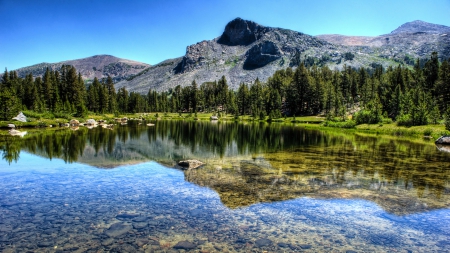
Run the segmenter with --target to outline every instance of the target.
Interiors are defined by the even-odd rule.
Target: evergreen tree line
[[[183,87],[179,85],[164,92],[157,92],[150,89],[147,94],[129,92],[123,87],[116,92],[111,77],[101,81],[95,79],[87,88],[74,66],[64,66],[58,71],[47,70],[42,78],[29,75],[20,79],[14,71],[4,73],[0,88],[0,119],[10,119],[20,110],[26,109],[41,112],[65,113],[82,117],[90,111],[96,113],[178,112],[223,112],[237,115],[251,115],[256,118],[265,119],[268,115],[272,120],[284,116],[299,116],[323,114],[330,119],[346,120],[349,114],[353,114],[356,123],[377,123],[388,118],[396,121],[401,125],[420,125],[439,122],[443,118],[450,114],[450,67],[448,59],[439,63],[437,53],[433,53],[430,58],[423,63],[418,58],[413,68],[402,66],[384,68],[380,66],[356,69],[346,66],[341,70],[332,70],[325,66],[319,67],[314,65],[306,68],[304,61],[295,69],[289,68],[277,71],[263,84],[258,78],[250,85],[242,83],[236,91],[229,88],[225,77],[213,82],[205,82],[199,86],[195,80],[188,86]]]

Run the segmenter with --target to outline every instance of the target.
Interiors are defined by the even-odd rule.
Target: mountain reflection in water
[[[450,207],[450,172],[449,168],[450,154],[438,151],[434,144],[417,143],[386,138],[336,132],[325,132],[275,124],[243,123],[217,123],[185,121],[158,121],[155,126],[149,127],[130,122],[128,126],[117,126],[113,130],[98,128],[89,130],[85,128],[74,131],[65,129],[28,134],[23,138],[1,136],[0,143],[2,158],[10,163],[19,160],[21,150],[51,159],[59,158],[68,163],[76,162],[88,164],[100,168],[114,168],[122,165],[140,163],[153,160],[165,165],[174,166],[177,161],[183,159],[198,159],[207,163],[200,169],[185,171],[185,180],[201,186],[207,186],[218,193],[223,204],[230,208],[238,208],[261,202],[281,201],[306,196],[319,199],[365,199],[376,203],[388,212],[400,215]]]

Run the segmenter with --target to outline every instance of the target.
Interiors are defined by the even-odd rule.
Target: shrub
[[[424,136],[431,136],[432,132],[433,134],[433,129],[429,128],[428,128],[424,130]]]
[[[413,125],[413,123],[410,115],[408,114],[405,114],[397,116],[396,121],[398,126],[408,126],[408,127]]]
[[[449,107],[446,112],[444,116],[444,120],[445,128],[446,130],[450,131],[450,107]]]
[[[340,128],[354,128],[356,126],[356,122],[352,120],[347,120],[349,121],[325,121],[323,124],[324,126]]]

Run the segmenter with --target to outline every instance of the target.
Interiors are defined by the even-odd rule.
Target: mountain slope
[[[434,50],[438,52],[440,57],[450,57],[450,39],[448,35],[442,32],[449,29],[445,26],[431,24],[421,21],[414,21],[401,26],[390,34],[374,37],[331,35],[310,36],[299,32],[280,28],[265,27],[254,22],[237,18],[227,24],[222,35],[212,40],[206,40],[187,47],[186,54],[182,57],[168,60],[146,69],[139,74],[118,83],[116,87],[127,87],[128,90],[146,93],[149,88],[160,91],[167,90],[178,85],[185,86],[190,84],[194,79],[198,83],[217,80],[223,75],[227,78],[229,87],[236,89],[240,83],[251,83],[257,78],[265,82],[276,70],[297,66],[299,62],[304,61],[310,65],[314,64],[334,68],[342,69],[345,65],[357,68],[383,65],[384,67],[401,64],[412,64],[416,58],[428,58]]]
[[[331,55],[330,60],[340,61],[341,53],[340,46],[333,45],[323,40],[304,34],[286,29],[265,27],[253,22],[237,18],[229,23],[220,37],[207,41],[203,41],[187,47],[185,56],[160,63],[147,69],[135,77],[118,83],[117,87],[124,86],[131,90],[141,92],[147,92],[149,88],[160,90],[166,90],[177,85],[189,85],[194,79],[199,83],[217,80],[223,75],[227,78],[230,87],[237,88],[240,83],[251,83],[257,78],[265,80],[277,70],[291,66],[296,66],[297,56],[307,54],[320,58],[324,55]]]
[[[90,57],[81,59],[65,61],[56,63],[42,63],[22,68],[16,70],[21,78],[30,73],[34,76],[42,76],[45,72],[47,68],[54,70],[61,68],[62,65],[72,65],[80,72],[84,80],[88,82],[92,81],[96,77],[99,79],[107,77],[109,75],[117,82],[129,77],[140,72],[151,65],[129,60],[123,59],[108,55],[97,55]]]
[[[414,21],[403,24],[389,34],[372,37],[336,35],[337,34],[327,35],[318,35],[316,37],[337,45],[348,46],[354,51],[358,51],[394,61],[398,63],[404,63],[412,65],[416,58],[429,58],[432,52],[436,51],[441,59],[450,57],[450,27],[428,23],[423,21]]]

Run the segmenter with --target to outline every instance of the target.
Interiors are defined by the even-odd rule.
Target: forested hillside
[[[250,85],[242,83],[237,90],[230,89],[224,75],[219,80],[197,84],[195,80],[189,85],[183,87],[179,85],[165,92],[157,92],[150,89],[145,95],[135,92],[129,92],[124,86],[116,92],[113,81],[110,77],[100,80],[96,79],[86,87],[80,75],[74,67],[66,65],[59,71],[47,70],[43,77],[34,77],[30,74],[23,78],[18,77],[16,71],[4,72],[0,88],[0,119],[9,120],[21,110],[29,110],[39,112],[48,112],[57,115],[84,117],[89,111],[95,113],[188,112],[208,112],[227,113],[237,115],[251,115],[255,118],[271,120],[285,116],[326,115],[329,119],[346,121],[351,114],[356,124],[367,123],[377,123],[387,119],[394,120],[400,125],[422,125],[430,123],[436,124],[450,114],[450,67],[448,59],[439,63],[437,53],[433,53],[427,61],[416,60],[413,69],[402,65],[385,69],[381,65],[373,69],[345,67],[341,70],[332,70],[325,66],[319,67],[315,65],[307,68],[303,62],[295,69],[289,67],[275,72],[265,83],[257,79]]]

